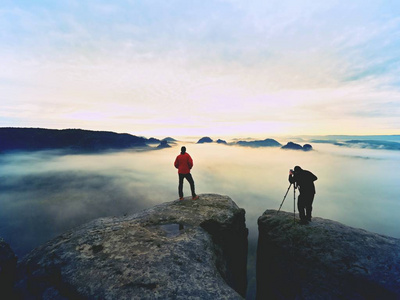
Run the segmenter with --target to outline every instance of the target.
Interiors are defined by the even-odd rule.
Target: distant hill
[[[214,141],[209,137],[201,137],[203,138],[199,139],[197,143],[199,144],[204,143],[211,143]]]
[[[333,140],[314,140],[311,142],[318,143],[326,143],[333,144],[337,146],[353,147],[362,148],[385,150],[400,150],[400,142],[395,142],[381,139],[385,136],[381,136],[380,139],[377,138],[373,140],[347,140],[343,141]],[[387,136],[387,138],[393,138],[393,136]]]
[[[148,139],[125,133],[121,134],[113,132],[101,131],[94,131],[78,129],[65,129],[61,130],[37,128],[0,128],[0,151],[34,151],[39,150],[62,149],[81,152],[82,151],[98,151],[112,149],[125,149],[137,147],[147,147]]]
[[[164,140],[170,143],[173,143],[177,141],[177,140],[171,137],[167,137],[162,140]]]
[[[296,150],[308,151],[312,150],[312,146],[309,144],[305,144],[302,146],[296,143],[290,142],[289,141],[286,145],[281,147],[281,149],[285,149]]]
[[[298,150],[303,150],[303,147],[300,145],[296,143],[290,142],[289,141],[286,145],[281,147],[283,149]]]
[[[156,147],[160,149],[161,148],[168,148],[172,147],[168,144],[168,141],[164,139],[165,140],[162,140],[158,146]]]
[[[394,150],[400,150],[400,143],[398,142],[385,141],[367,140],[352,140],[348,141],[345,141],[345,145],[349,146],[354,145],[355,145],[361,148],[379,149]]]
[[[400,142],[400,135],[328,135],[326,136],[310,136],[306,139],[309,140],[314,140],[312,139],[321,140],[334,140],[338,141],[351,140],[357,140],[384,141],[396,141]]]
[[[216,141],[218,144],[227,144],[227,142],[225,140],[219,139]]]
[[[236,145],[251,147],[279,147],[283,145],[276,141],[277,140],[266,138],[268,139],[263,140],[247,141],[240,141],[236,142]]]
[[[148,139],[146,143],[149,144],[159,144],[161,141],[158,139],[152,137]]]

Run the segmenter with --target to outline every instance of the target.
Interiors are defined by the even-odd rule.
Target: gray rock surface
[[[12,291],[16,273],[17,260],[16,256],[8,244],[0,237],[0,299],[9,299],[12,295]]]
[[[98,219],[58,237],[31,252],[19,265],[20,278],[17,284],[18,291],[23,298],[36,297],[43,299],[222,299],[241,299],[245,292],[246,284],[247,229],[245,225],[244,210],[239,208],[229,197],[211,194],[201,194],[199,200],[194,201],[190,198],[165,203],[131,216]]]
[[[332,221],[315,217],[309,225],[301,225],[293,223],[293,214],[268,210],[258,219],[259,231],[259,237],[257,255],[257,299],[400,299],[400,240],[354,228]]]

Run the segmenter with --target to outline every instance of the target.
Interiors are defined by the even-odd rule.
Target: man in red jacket
[[[190,175],[190,171],[193,166],[193,161],[191,157],[187,152],[186,154],[186,147],[182,145],[181,150],[181,154],[177,156],[174,165],[178,170],[179,180],[179,184],[178,188],[179,198],[181,200],[183,200],[183,182],[184,178],[186,178],[190,185],[193,200],[197,200],[199,197],[196,195],[194,181],[191,174]]]

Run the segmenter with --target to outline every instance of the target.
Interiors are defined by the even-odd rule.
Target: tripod
[[[297,187],[295,186],[297,185],[293,184],[294,186],[294,197],[293,208],[294,206],[293,218],[294,224],[295,222],[295,206],[296,192],[295,192]],[[292,186],[292,184],[291,182],[287,190],[281,203],[278,212],[277,210],[277,214],[278,214],[282,206],[289,191],[291,186]]]

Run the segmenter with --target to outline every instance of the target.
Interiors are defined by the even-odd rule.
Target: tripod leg
[[[278,214],[281,208],[288,193],[292,184],[291,182],[287,190],[283,199],[281,203],[278,211],[277,212]]]
[[[296,193],[295,192],[296,188],[294,188],[294,210],[293,219],[295,225],[295,205]]]

